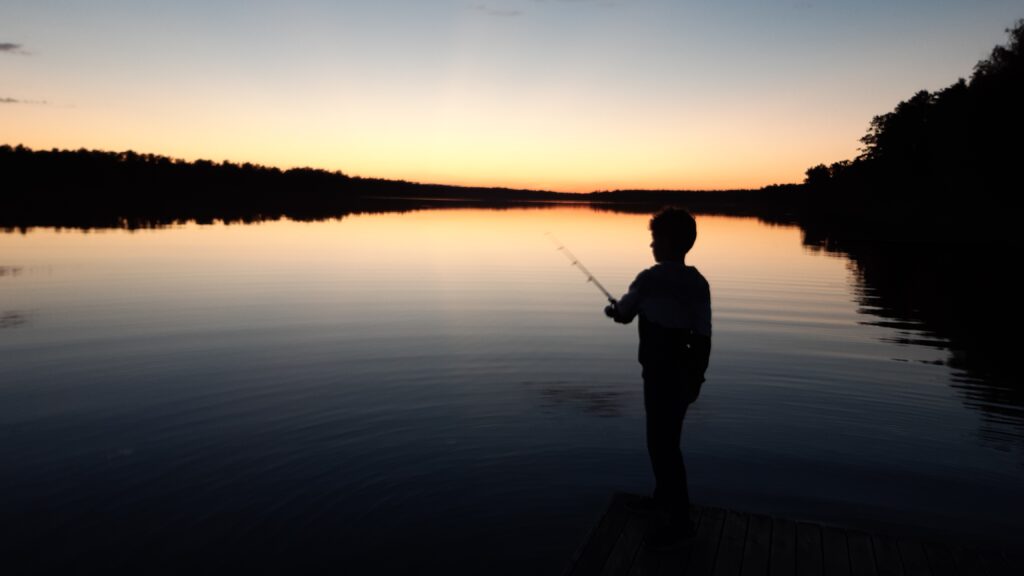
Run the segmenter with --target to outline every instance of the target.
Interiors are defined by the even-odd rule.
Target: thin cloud
[[[522,15],[525,13],[521,10],[507,9],[501,9],[482,4],[476,4],[473,8],[479,12],[489,16],[500,17],[517,17]]]
[[[495,17],[517,17],[525,15],[527,11],[522,9],[504,8],[498,8],[488,4],[478,3],[471,6],[472,9],[482,14]],[[535,4],[573,4],[581,6],[599,6],[603,7],[616,6],[617,2],[610,0],[531,0]]]
[[[0,104],[38,104],[45,105],[50,103],[44,100],[24,100],[8,97],[0,97]]]
[[[2,42],[0,45],[0,53],[26,55],[29,53],[24,50],[22,45],[16,43]]]
[[[586,4],[602,6],[613,6],[617,5],[617,2],[610,0],[534,0],[534,2],[541,3],[545,3],[549,2],[556,3],[568,3],[581,5]]]

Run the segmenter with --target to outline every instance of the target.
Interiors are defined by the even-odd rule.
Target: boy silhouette
[[[653,216],[649,225],[652,236],[651,245],[656,265],[640,272],[623,297],[605,308],[606,315],[625,325],[639,315],[639,361],[642,367],[647,447],[655,479],[654,495],[626,504],[631,510],[658,514],[645,540],[647,546],[656,549],[671,548],[693,534],[686,474],[680,443],[683,420],[688,406],[697,399],[709,360],[711,345],[711,313],[709,284],[695,267],[687,266],[685,259],[696,238],[696,221],[686,210],[669,208]]]

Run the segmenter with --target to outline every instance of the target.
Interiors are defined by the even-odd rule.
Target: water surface
[[[58,231],[47,228],[0,236],[0,497],[7,553],[55,565],[119,567],[362,565],[389,573],[405,570],[555,574],[561,571],[614,490],[645,492],[652,487],[643,441],[643,415],[635,327],[617,325],[602,316],[603,298],[543,235],[553,231],[613,292],[621,293],[639,270],[652,264],[645,216],[566,207],[546,209],[442,210],[362,215],[315,223],[280,221],[248,225],[186,225],[155,230]],[[715,336],[708,382],[688,416],[683,437],[693,497],[699,503],[904,533],[1005,543],[1024,536],[1019,487],[1024,484],[1020,406],[994,406],[1005,417],[994,420],[963,393],[988,384],[949,365],[949,346],[922,326],[884,322],[870,305],[872,291],[850,259],[804,246],[800,229],[737,218],[700,216],[698,244],[689,257],[712,285]]]

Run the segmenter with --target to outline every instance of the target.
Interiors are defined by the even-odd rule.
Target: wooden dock
[[[623,503],[636,496],[616,493],[604,515],[580,550],[567,574],[571,576],[642,576],[646,575],[733,576],[1024,576],[1024,563],[1004,553],[869,534],[863,532],[708,507],[694,507],[692,517],[696,525],[696,534],[672,551],[658,552],[647,549],[642,542],[651,517],[629,512]]]

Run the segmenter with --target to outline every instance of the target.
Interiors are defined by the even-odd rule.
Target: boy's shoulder
[[[651,291],[659,292],[666,289],[675,290],[685,286],[688,291],[706,292],[710,291],[709,283],[696,267],[673,263],[658,263],[640,272],[630,286],[630,290],[638,290],[644,293]]]
[[[706,284],[708,282],[705,278],[695,266],[690,266],[674,262],[662,262],[654,265],[640,272],[637,277],[637,281],[642,278],[651,280],[686,279]]]

